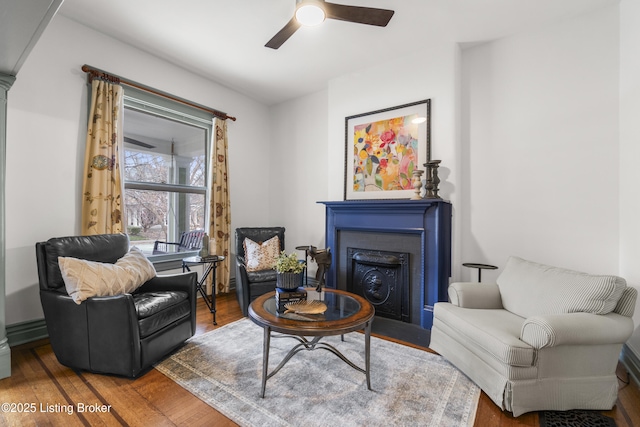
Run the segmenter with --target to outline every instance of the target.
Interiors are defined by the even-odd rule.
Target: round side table
[[[485,264],[477,263],[463,263],[462,265],[466,267],[473,268],[477,268],[478,270],[478,282],[481,282],[481,272],[483,269],[494,270],[498,268],[497,266]]]

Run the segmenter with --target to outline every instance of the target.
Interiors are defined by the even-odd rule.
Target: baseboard
[[[640,384],[640,359],[625,343],[622,349],[621,356],[621,360],[623,364],[629,373],[629,374],[637,384]]]
[[[28,321],[10,325],[7,325],[6,329],[8,342],[10,347],[26,343],[48,337],[48,333],[44,319],[36,319],[34,320]]]

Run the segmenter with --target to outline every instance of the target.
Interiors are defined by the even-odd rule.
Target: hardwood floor
[[[41,340],[12,348],[12,376],[0,381],[0,404],[7,403],[23,412],[8,412],[0,409],[0,426],[201,426],[236,426],[233,422],[154,369],[136,380],[74,371],[59,364],[47,340]],[[479,402],[474,427],[494,426],[501,427],[526,426],[538,426],[538,413],[531,413],[515,418],[499,410],[483,392]],[[633,382],[626,384],[621,381],[618,402],[614,410],[601,412],[615,419],[618,427],[640,426],[640,388]],[[234,294],[228,294],[217,297],[217,326],[213,326],[210,314],[201,300],[198,305],[197,334],[201,334],[240,319],[242,315]],[[627,380],[626,372],[620,366],[619,377]],[[84,412],[79,412],[76,408],[84,404]]]

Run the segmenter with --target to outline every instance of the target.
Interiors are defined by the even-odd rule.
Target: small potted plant
[[[277,282],[276,287],[289,290],[298,288],[302,283],[302,275],[306,265],[305,261],[298,260],[296,253],[288,254],[283,250],[278,257],[274,266],[277,273]]]

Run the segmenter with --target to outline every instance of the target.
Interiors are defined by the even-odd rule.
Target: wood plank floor
[[[22,409],[22,413],[0,410],[0,426],[221,426],[236,426],[233,422],[154,369],[135,380],[75,371],[58,364],[47,339],[12,348],[12,376],[0,381],[0,403],[14,404],[12,409]],[[474,426],[479,427],[491,426],[502,427],[525,426],[538,426],[538,413],[531,413],[515,418],[501,410],[482,392]],[[601,412],[615,419],[618,427],[640,426],[640,389],[636,383],[627,384],[621,380],[618,402],[614,410]],[[199,301],[196,333],[201,334],[240,319],[242,315],[234,293],[218,296],[217,327],[212,324],[210,315],[203,302]],[[627,381],[627,373],[620,366],[619,377]],[[80,403],[85,406],[83,413],[76,410]]]

